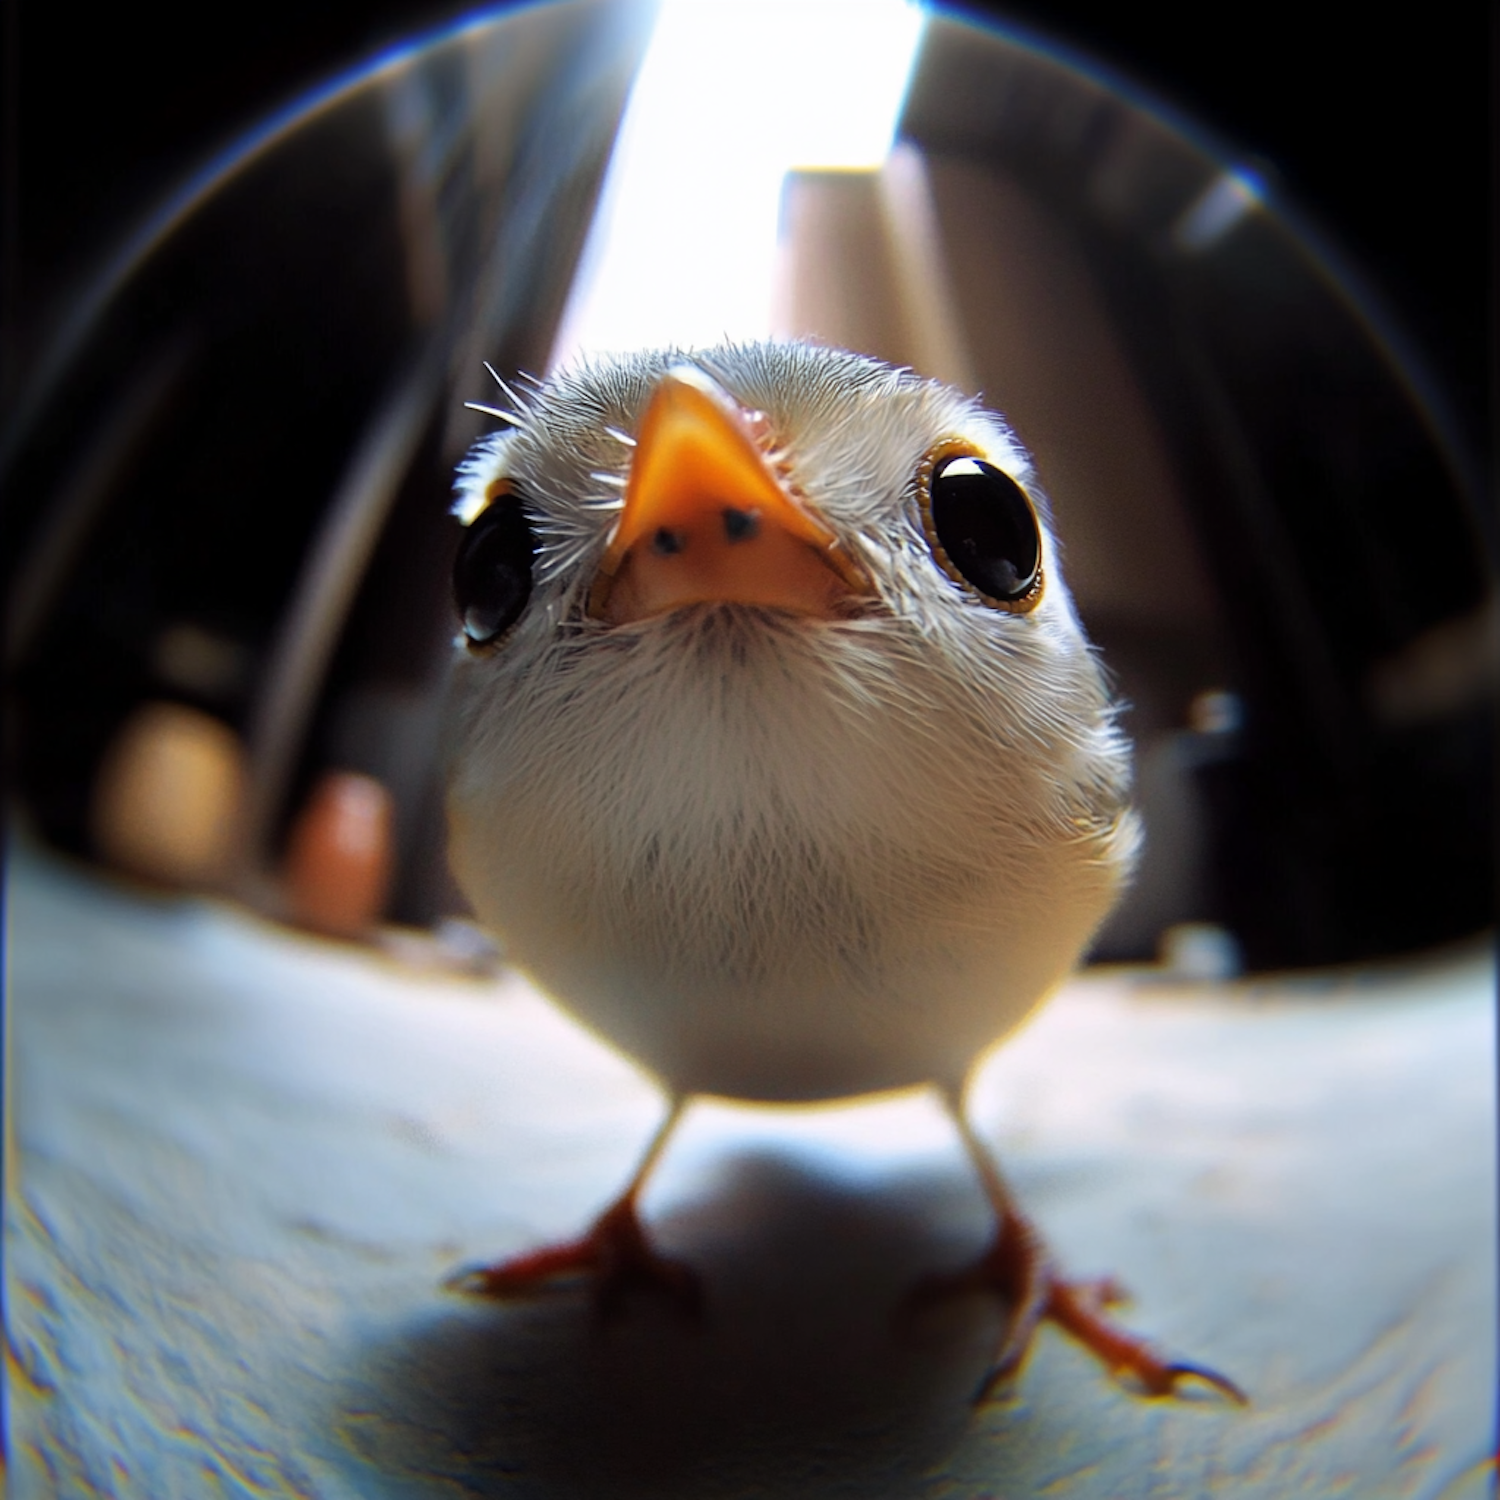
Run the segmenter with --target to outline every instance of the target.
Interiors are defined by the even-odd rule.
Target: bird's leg
[[[959,1097],[944,1095],[997,1218],[993,1243],[975,1264],[955,1274],[927,1278],[916,1290],[921,1300],[982,1288],[998,1292],[1012,1309],[992,1367],[975,1394],[979,1403],[1016,1376],[1041,1321],[1051,1320],[1090,1350],[1112,1374],[1131,1378],[1145,1394],[1155,1397],[1175,1394],[1181,1381],[1198,1379],[1239,1404],[1248,1400],[1236,1384],[1206,1368],[1165,1359],[1143,1339],[1118,1326],[1107,1315],[1107,1308],[1125,1300],[1124,1290],[1111,1279],[1094,1282],[1072,1282],[1062,1279],[1038,1230],[1020,1210],[993,1159],[968,1122]]]
[[[529,1295],[560,1277],[587,1274],[594,1276],[596,1305],[604,1315],[617,1310],[627,1290],[643,1284],[665,1292],[688,1312],[697,1312],[702,1300],[697,1275],[686,1265],[652,1250],[638,1216],[637,1201],[688,1101],[678,1096],[651,1141],[627,1187],[580,1238],[535,1250],[493,1265],[465,1269],[454,1274],[446,1283],[450,1289],[500,1300]]]

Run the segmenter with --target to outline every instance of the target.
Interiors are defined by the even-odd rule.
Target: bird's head
[[[458,511],[468,524],[454,572],[471,683],[493,682],[496,695],[515,674],[571,663],[588,643],[700,638],[705,613],[733,615],[736,630],[775,639],[860,639],[901,656],[915,652],[941,677],[954,676],[980,695],[1018,740],[1099,739],[1106,760],[1120,760],[1106,680],[1088,648],[1060,574],[1048,506],[1028,455],[1001,419],[952,389],[861,356],[801,343],[722,347],[689,355],[667,350],[590,364],[514,397],[509,429],[480,442],[460,471]]]
[[[585,369],[520,403],[513,430],[481,444],[463,472],[461,508],[475,520],[456,583],[470,643],[488,646],[505,635],[529,596],[511,585],[525,576],[593,620],[620,626],[697,603],[742,604],[826,619],[950,609],[959,598],[976,598],[1005,613],[1031,614],[1044,596],[1044,508],[1025,453],[1001,425],[950,390],[858,357],[802,344],[718,350],[689,360],[664,354]]]

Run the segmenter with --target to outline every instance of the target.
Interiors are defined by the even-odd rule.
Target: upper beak
[[[771,467],[757,439],[757,413],[748,412],[708,375],[688,365],[668,370],[651,396],[639,429],[621,517],[591,587],[589,613],[612,624],[625,624],[697,603],[742,603],[829,619],[848,615],[851,600],[871,593],[869,581],[838,542],[832,530],[789,490]]]

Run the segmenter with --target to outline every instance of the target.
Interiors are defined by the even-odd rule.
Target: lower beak
[[[589,613],[615,626],[699,603],[739,603],[829,619],[847,617],[852,602],[871,593],[869,581],[823,522],[788,487],[769,462],[758,439],[757,420],[705,373],[684,365],[665,374],[650,399],[639,430],[620,520],[590,590]]]

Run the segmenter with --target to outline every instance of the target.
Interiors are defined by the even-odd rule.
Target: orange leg
[[[1182,1380],[1202,1381],[1238,1404],[1247,1404],[1247,1397],[1232,1381],[1204,1367],[1166,1360],[1145,1341],[1121,1328],[1107,1316],[1107,1308],[1124,1300],[1123,1290],[1112,1280],[1090,1283],[1066,1282],[1057,1272],[1040,1234],[1017,1206],[995,1164],[967,1122],[959,1100],[948,1095],[948,1104],[996,1214],[996,1236],[990,1247],[972,1267],[952,1275],[929,1278],[918,1287],[917,1296],[922,1300],[983,1287],[1000,1293],[1012,1310],[992,1368],[975,1394],[978,1403],[1016,1376],[1041,1321],[1051,1320],[1090,1350],[1113,1375],[1131,1378],[1146,1395],[1157,1397],[1175,1394]]]
[[[526,1296],[565,1276],[590,1275],[595,1279],[595,1299],[602,1314],[616,1311],[628,1291],[642,1284],[665,1292],[688,1311],[696,1313],[701,1303],[701,1288],[693,1270],[652,1250],[640,1222],[636,1202],[687,1102],[674,1099],[670,1112],[657,1131],[627,1188],[582,1237],[529,1252],[502,1262],[457,1271],[445,1283],[452,1290],[501,1300]]]

